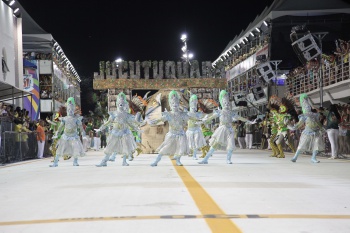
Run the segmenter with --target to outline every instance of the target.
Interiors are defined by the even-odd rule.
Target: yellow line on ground
[[[183,166],[176,166],[176,161],[172,160],[173,165],[174,165],[177,172],[181,178],[187,188],[200,211],[204,215],[226,215],[221,209],[210,196],[194,178],[190,174]],[[205,218],[206,221],[213,233],[219,233],[226,232],[235,233],[239,233],[243,232],[229,219],[221,218]]]
[[[244,215],[210,214],[205,215],[175,215],[153,216],[129,216],[95,217],[73,218],[34,220],[11,221],[5,222],[0,222],[0,226],[17,225],[40,224],[56,223],[79,222],[107,221],[130,220],[144,220],[167,219],[189,219],[219,220],[242,219],[279,219],[291,219],[295,218],[302,219],[350,219],[350,215],[315,215],[283,214],[275,214],[271,215],[265,214],[260,215],[252,214],[248,215]]]

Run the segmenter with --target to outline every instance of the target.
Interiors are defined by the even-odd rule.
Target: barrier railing
[[[1,133],[0,159],[0,163],[4,164],[6,163],[10,163],[22,161],[30,159],[37,159],[38,148],[37,141],[36,132],[22,132],[20,133],[12,131],[6,131]],[[46,135],[46,138],[44,150],[44,156],[47,157],[51,156],[51,153],[49,149],[50,145],[50,141],[51,135]]]
[[[287,83],[286,88],[287,92],[295,96],[303,93],[307,93],[320,88],[319,82],[320,76],[320,72],[322,72],[323,88],[349,79],[350,73],[349,65],[350,59],[346,59],[342,58],[338,63],[327,64],[322,66],[320,70],[312,70],[314,69],[307,70],[304,68],[298,72],[290,74],[290,75],[286,81]]]

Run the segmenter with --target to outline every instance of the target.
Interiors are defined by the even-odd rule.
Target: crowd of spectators
[[[24,108],[0,102],[0,163],[5,162],[17,161],[34,158],[41,158],[45,155],[50,157],[49,150],[44,148],[45,143],[48,139],[45,134],[46,132],[50,133],[48,123],[43,120],[32,120],[30,117],[29,111]]]
[[[53,132],[48,123],[44,120],[32,121],[29,116],[29,112],[25,109],[11,105],[0,103],[0,118],[1,122],[0,127],[0,156],[4,156],[9,153],[4,150],[4,132],[8,133],[6,143],[16,143],[11,147],[6,148],[15,156],[15,160],[30,158],[43,158],[51,155],[48,149]],[[314,110],[320,112],[320,122],[325,128],[327,133],[323,135],[326,143],[326,149],[323,153],[332,159],[347,157],[350,153],[350,104],[331,104],[327,109],[320,108]],[[269,128],[264,127],[263,122],[255,125],[247,125],[238,120],[234,125],[236,136],[236,146],[242,149],[269,149],[268,140],[262,140],[269,134]],[[103,123],[102,117],[95,119],[85,117],[83,124],[88,139],[84,144],[85,150],[93,150],[98,151],[106,146],[106,138],[109,132],[97,132],[93,129],[98,129]],[[300,135],[302,128],[298,130],[289,132],[289,139],[294,142],[294,147],[297,148]],[[12,160],[8,158],[6,159],[0,157],[0,164],[4,160]],[[285,151],[289,151],[289,147],[285,147]],[[289,124],[295,124],[294,119]],[[300,110],[296,111],[301,114]],[[45,141],[46,145],[44,150]]]

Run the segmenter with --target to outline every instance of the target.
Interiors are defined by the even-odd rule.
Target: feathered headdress
[[[202,112],[207,113],[208,113],[212,112],[215,108],[219,107],[219,105],[215,100],[211,99],[201,99],[197,102],[199,103],[199,108]]]
[[[303,114],[310,113],[312,108],[311,104],[310,104],[308,95],[306,94],[301,94],[300,97],[300,106],[301,104]]]
[[[190,102],[189,105],[190,103],[190,108],[197,108],[198,103],[198,99],[197,95],[193,94],[192,94],[189,101]]]
[[[177,91],[173,90],[169,93],[168,97],[169,105],[171,106],[174,101],[178,101],[179,103],[180,97]]]
[[[67,114],[72,115],[74,115],[75,107],[75,101],[73,97],[69,97],[67,100],[66,104],[67,110]]]
[[[269,100],[268,108],[271,110],[269,111],[273,110],[278,111],[279,107],[281,104],[281,100],[278,96],[274,95],[272,95]]]
[[[222,102],[224,98],[227,98],[228,100],[228,94],[226,90],[221,90],[220,94],[219,95],[219,101],[222,107],[223,103],[224,102]]]

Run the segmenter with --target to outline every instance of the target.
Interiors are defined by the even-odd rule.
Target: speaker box
[[[297,55],[300,61],[304,64],[308,61],[309,61],[315,58],[322,53],[321,52],[321,51],[314,39],[312,35],[309,33],[292,43],[292,45],[293,49]]]
[[[237,106],[243,106],[247,107],[247,102],[245,101],[239,101],[237,104]]]
[[[322,53],[321,52],[321,51],[318,46],[313,46],[307,49],[307,50],[302,52],[303,55],[306,60],[309,61],[315,58]]]
[[[240,105],[238,105],[239,103],[239,102],[243,101],[245,97],[245,95],[241,93],[237,94],[236,93],[233,97],[234,101],[237,107],[238,106]]]
[[[265,98],[265,96],[266,96],[264,92],[263,93],[259,93],[254,95],[255,100],[257,101],[261,99]]]
[[[271,79],[277,78],[276,77],[275,73],[274,71],[270,71],[266,73],[262,76],[262,77],[267,84]]]
[[[257,85],[252,88],[252,92],[256,101],[261,99],[265,97],[265,93],[262,86],[261,85]]]
[[[258,65],[256,69],[259,76],[263,78],[265,82],[269,82],[271,79],[275,78],[275,73],[272,68],[270,64],[270,62],[265,62],[265,63]]]
[[[261,76],[270,71],[272,71],[272,68],[269,62],[264,62],[266,63],[259,64],[256,69],[259,76]]]
[[[310,34],[308,34],[306,35],[292,43],[293,48],[300,52],[299,53],[306,50],[311,47],[317,45],[312,35]]]

